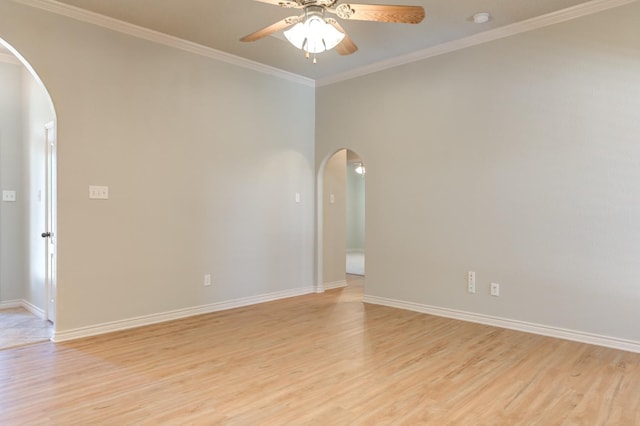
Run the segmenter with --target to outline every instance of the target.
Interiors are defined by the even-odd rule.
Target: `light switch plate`
[[[109,199],[109,187],[107,186],[89,186],[89,198],[92,199],[106,200]]]
[[[3,190],[2,193],[2,200],[6,202],[15,202],[16,200],[16,191],[12,190]]]

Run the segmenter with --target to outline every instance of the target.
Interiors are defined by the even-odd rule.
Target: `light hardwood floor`
[[[0,425],[129,425],[133,424],[324,425],[388,424],[481,425],[640,425],[640,355],[362,303],[362,281],[351,279],[347,288],[262,304],[61,344],[48,343],[0,351]]]

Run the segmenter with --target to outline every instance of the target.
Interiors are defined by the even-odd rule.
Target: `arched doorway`
[[[13,332],[0,334],[13,337],[11,341],[0,341],[0,348],[41,341],[51,337],[56,310],[55,271],[55,216],[56,183],[55,179],[56,117],[51,99],[42,82],[27,61],[11,46],[0,38],[0,153],[0,185],[3,197],[0,206],[0,247],[5,248],[0,251],[0,312],[5,314],[4,321],[0,321],[0,327],[10,327],[16,322],[20,322],[23,333]],[[7,312],[13,312],[12,318],[7,319]],[[31,316],[40,321],[31,321]],[[42,233],[51,236],[43,238]]]
[[[318,283],[319,291],[347,286],[350,277],[364,277],[365,269],[365,225],[365,172],[364,161],[356,152],[346,149],[341,149],[328,157],[320,168],[318,183]]]

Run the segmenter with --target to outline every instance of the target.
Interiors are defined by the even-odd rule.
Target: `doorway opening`
[[[50,96],[39,77],[25,59],[11,46],[0,38],[0,189],[3,196],[0,202],[0,327],[1,331],[0,349],[49,340],[53,337],[56,308],[55,246],[56,222],[56,115]]]
[[[366,168],[361,158],[353,151],[347,150],[346,183],[346,273],[350,275],[365,276],[365,180]]]
[[[365,272],[365,181],[366,167],[360,155],[350,149],[342,149],[327,157],[320,170],[318,182],[319,189],[318,194],[318,291],[347,286],[351,282],[357,281],[363,283]]]

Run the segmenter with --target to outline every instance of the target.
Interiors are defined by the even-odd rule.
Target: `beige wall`
[[[640,341],[640,287],[636,281],[640,270],[640,46],[640,3],[631,5],[325,87],[317,90],[316,159],[347,145],[367,159],[366,235],[367,239],[367,294],[384,298]],[[476,270],[478,294],[466,293],[466,271]],[[501,297],[489,297],[489,282],[501,283]]]
[[[0,62],[0,194],[5,190],[16,190],[17,202],[5,202],[0,200],[0,303],[20,300],[25,297],[23,285],[25,276],[24,241],[25,223],[24,219],[25,205],[25,197],[23,181],[22,122],[22,71],[20,65]]]
[[[7,1],[0,1],[0,36],[18,50],[38,72],[52,97],[58,120],[58,332],[220,302],[311,287],[313,283],[314,187],[314,92],[312,88],[103,29]],[[108,185],[111,191],[109,201],[89,201],[88,185]],[[203,275],[210,272],[214,285],[203,287]],[[295,193],[301,193],[301,203],[295,203]]]
[[[206,304],[311,286],[313,279],[314,177],[325,158],[347,145],[367,159],[367,295],[640,341],[637,278],[640,261],[640,117],[640,40],[637,36],[640,5],[635,4],[315,90],[308,87],[88,25],[8,1],[0,0],[0,36],[19,50],[40,74],[52,97],[58,117],[59,161],[59,266],[58,330],[69,330]],[[110,186],[110,201],[88,201],[87,186],[94,184]],[[477,272],[478,294],[466,294],[466,271]],[[487,295],[490,281],[502,284],[500,298]],[[204,273],[212,273],[214,286],[202,287]]]
[[[345,281],[346,261],[345,243],[346,239],[346,163],[347,151],[343,149],[337,152],[328,159],[323,174],[323,194],[322,198],[323,212],[323,221],[322,226],[323,232],[322,275],[324,284],[336,283]],[[331,195],[333,195],[334,203],[331,202]]]

